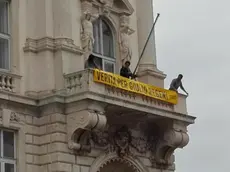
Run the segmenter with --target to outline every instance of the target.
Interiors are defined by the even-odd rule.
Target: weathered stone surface
[[[56,163],[49,164],[48,167],[48,171],[53,172],[58,172],[56,171],[65,172],[71,172],[72,170],[72,165],[70,164],[58,162],[54,162]]]
[[[80,172],[80,166],[78,165],[73,165],[73,170],[71,171],[76,172]]]
[[[95,158],[83,156],[77,156],[76,159],[76,163],[79,165],[85,165],[89,166],[92,165],[92,164],[95,159]]]
[[[33,135],[27,134],[26,135],[26,143],[33,143]]]
[[[81,172],[89,172],[89,167],[83,166],[80,167]]]

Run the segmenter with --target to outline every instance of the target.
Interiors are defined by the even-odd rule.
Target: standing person
[[[121,69],[120,70],[120,75],[124,77],[129,78],[131,77],[132,79],[138,77],[132,73],[129,67],[130,65],[130,61],[126,61],[124,65],[124,67],[123,65]]]
[[[183,77],[182,73],[181,75],[180,73],[177,78],[173,79],[170,85],[169,91],[170,90],[172,90],[177,92],[179,91],[177,91],[179,87],[188,95],[186,96],[190,95],[188,93],[184,88],[182,84],[182,81],[181,81]]]

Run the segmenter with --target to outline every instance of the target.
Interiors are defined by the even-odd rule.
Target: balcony
[[[162,117],[175,119],[180,121],[181,120],[185,122],[192,123],[194,122],[194,119],[188,115],[186,105],[186,95],[179,94],[177,99],[177,103],[175,104],[155,98],[147,96],[142,94],[136,93],[131,91],[118,88],[94,81],[94,71],[90,69],[82,71],[64,75],[65,81],[66,94],[69,96],[76,95],[71,97],[76,97],[78,100],[83,99],[89,99],[94,100],[108,104],[107,113],[114,113],[118,114],[125,113],[126,117],[130,115],[134,116],[134,114],[138,114],[140,116],[147,116],[147,118],[155,117]]]
[[[0,91],[2,91],[14,93],[18,92],[19,90],[20,79],[21,77],[17,75],[3,71],[0,71]]]

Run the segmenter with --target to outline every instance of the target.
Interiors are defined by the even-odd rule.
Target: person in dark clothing
[[[124,66],[122,66],[122,68],[120,70],[120,75],[127,78],[133,78],[131,79],[138,77],[132,73],[129,67],[130,66],[130,62],[128,61],[126,61]]]
[[[186,96],[190,95],[188,93],[184,88],[182,84],[182,81],[181,81],[183,77],[182,73],[181,75],[180,73],[177,78],[173,79],[170,85],[169,91],[170,90],[172,90],[178,92],[177,90],[179,87],[188,95]]]

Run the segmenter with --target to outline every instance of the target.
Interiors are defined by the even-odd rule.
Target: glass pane
[[[107,56],[108,57],[114,57],[113,54],[113,38],[111,30],[108,25],[104,22],[102,22],[102,26],[103,38],[103,55]]]
[[[100,49],[101,49],[100,44],[100,34],[99,25],[99,21],[98,19],[95,23],[94,21],[93,28],[93,34],[95,42],[94,43],[94,47],[93,52],[96,53],[101,54]]]
[[[8,3],[3,1],[0,1],[0,33],[8,33]]]
[[[104,61],[104,71],[105,71],[109,72],[114,73],[114,63],[108,62],[109,61]]]
[[[14,172],[14,164],[11,164],[5,163],[5,172]]]
[[[13,132],[3,131],[3,156],[6,157],[10,158],[14,158],[14,134]]]
[[[0,39],[0,68],[5,69],[9,69],[9,40],[1,38]]]

